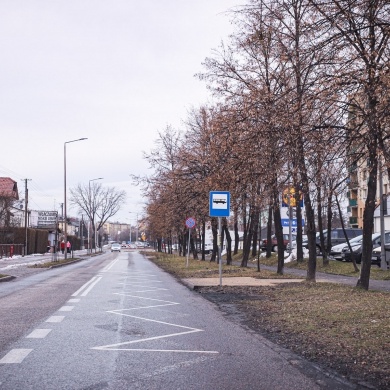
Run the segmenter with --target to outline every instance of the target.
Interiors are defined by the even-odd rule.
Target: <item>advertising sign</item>
[[[57,211],[37,211],[37,222],[36,226],[39,228],[54,228],[56,227],[57,217]]]

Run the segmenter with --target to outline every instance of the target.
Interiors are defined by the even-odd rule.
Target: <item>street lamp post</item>
[[[90,210],[90,214],[88,230],[88,253],[92,253],[92,248],[90,248],[90,228],[92,225],[92,217],[91,208]],[[89,197],[91,197],[91,186],[90,184],[92,181],[101,180],[104,178],[100,177],[98,178],[97,178],[89,180]],[[95,250],[96,248],[96,236],[95,238]],[[90,201],[90,205],[89,205],[90,207],[91,203]],[[91,199],[89,200],[91,201]]]
[[[67,259],[67,198],[66,177],[66,144],[79,141],[85,140],[88,138],[82,138],[78,139],[65,142],[64,143],[64,241],[65,243],[64,258]]]
[[[135,244],[137,244],[138,240],[138,213],[132,212],[128,212],[131,214],[136,214],[136,233]],[[130,231],[130,242],[131,240],[131,229]]]

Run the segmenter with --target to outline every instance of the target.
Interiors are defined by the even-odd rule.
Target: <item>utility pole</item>
[[[26,179],[28,178],[24,179],[25,183],[25,223],[24,221],[25,229],[25,234],[24,251],[24,255],[27,255],[28,234],[27,226],[28,222],[28,191],[27,182],[32,179]]]

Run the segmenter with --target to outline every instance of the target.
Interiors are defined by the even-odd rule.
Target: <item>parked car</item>
[[[372,257],[371,259],[371,263],[380,267],[381,265],[381,246],[377,246],[379,247],[373,249]],[[390,245],[389,243],[385,243],[384,248],[385,246],[385,251],[386,261],[388,265],[390,262]]]
[[[344,260],[343,259],[343,255],[342,250],[347,246],[348,246],[346,242],[345,243],[334,245],[336,246],[332,246],[330,253],[330,256],[334,259],[340,261]],[[356,244],[360,243],[363,237],[364,236],[360,235],[358,236],[353,238],[349,240],[351,246],[358,245]]]
[[[275,235],[273,235],[272,238],[271,250],[274,252],[277,252],[278,250],[278,245],[277,240]],[[283,234],[283,242],[284,248],[282,249],[286,250],[287,246],[289,243],[289,234]],[[266,250],[267,248],[267,244],[268,240],[267,239],[263,239],[260,246],[261,250]],[[292,236],[292,241],[293,243],[296,239],[296,235],[294,233]]]
[[[121,250],[121,245],[118,243],[112,243],[111,246],[111,252],[117,251],[120,252]]]
[[[343,229],[341,228],[334,228],[330,230],[331,242],[331,247],[346,242]],[[344,228],[348,238],[351,239],[363,234],[362,229],[356,228]],[[321,233],[317,232],[316,237],[316,251],[317,255],[321,254],[322,252],[321,244],[320,239],[320,234]],[[323,231],[324,235],[325,245],[327,240],[328,229]],[[302,245],[308,249],[308,241],[304,241]]]
[[[297,245],[296,237],[292,242],[292,249],[295,249]],[[303,233],[302,238],[302,242],[307,242],[307,235],[304,235]],[[290,248],[290,244],[288,243],[286,247],[287,252]]]
[[[359,243],[355,243],[351,248],[354,254],[356,263],[361,263],[362,253],[362,241]],[[373,234],[372,235],[372,239],[373,249],[377,248],[381,246],[381,233],[375,233]],[[352,255],[350,251],[348,246],[347,246],[343,248],[342,252],[343,256],[343,260],[348,262],[352,261]],[[390,244],[390,232],[385,232],[385,244]]]

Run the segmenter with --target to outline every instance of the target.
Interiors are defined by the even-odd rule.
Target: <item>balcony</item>
[[[357,199],[349,199],[349,206],[352,207],[356,207],[357,205]]]
[[[350,217],[349,219],[349,223],[350,225],[354,225],[358,223],[357,219],[359,218],[356,217]]]

